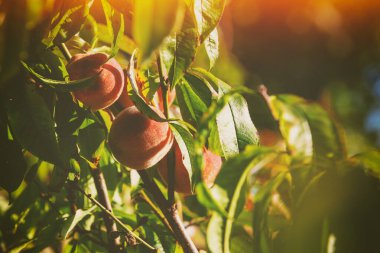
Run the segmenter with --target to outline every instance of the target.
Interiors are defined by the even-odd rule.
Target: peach
[[[176,141],[173,146],[175,155],[175,184],[174,188],[176,192],[182,193],[186,195],[191,195],[192,193],[189,173],[188,172],[183,162],[184,158],[179,147]],[[202,171],[202,176],[204,181],[208,187],[212,186],[220,170],[222,165],[222,161],[221,157],[213,153],[205,148],[203,152],[204,160],[204,167]],[[158,164],[158,171],[163,181],[168,182],[168,173],[167,156]]]
[[[133,169],[140,170],[149,168],[157,163],[168,153],[172,146],[173,142],[173,135],[167,122],[158,122],[149,118],[138,110],[135,106],[130,106],[132,107],[125,108],[116,118],[112,124],[109,135],[108,143],[115,158],[122,164]],[[154,107],[150,107],[162,117],[165,117],[159,110]]]
[[[118,62],[113,58],[107,61],[108,56],[103,53],[93,53],[91,54],[78,54],[73,56],[67,67],[68,72],[71,80],[76,80],[86,78],[101,72],[96,78],[95,83],[90,86],[73,92],[73,95],[87,107],[93,111],[106,108],[113,104],[120,96],[124,87],[124,77],[122,69]]]

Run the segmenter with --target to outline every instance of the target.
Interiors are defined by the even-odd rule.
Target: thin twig
[[[106,183],[103,174],[100,169],[98,167],[90,169],[93,177],[95,185],[98,195],[99,201],[103,207],[104,206],[111,214],[112,212],[112,207],[108,194]],[[114,237],[114,232],[117,232],[117,228],[115,223],[113,219],[108,215],[104,213],[103,217],[107,230],[108,238],[112,252],[119,252],[120,250],[120,237]]]
[[[81,188],[77,185],[76,184],[77,189],[87,198],[96,205],[114,221],[127,233],[131,235],[139,241],[145,246],[149,249],[153,251],[157,251],[156,250],[153,246],[150,245],[137,235],[132,232],[134,231],[131,230],[121,221],[109,210],[98,201],[89,194],[87,193]]]
[[[71,53],[70,52],[65,44],[66,43],[60,43],[58,46],[58,47],[68,62],[69,61],[70,61],[72,57]]]

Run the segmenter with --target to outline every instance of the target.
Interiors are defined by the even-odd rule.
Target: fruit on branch
[[[73,95],[87,107],[93,111],[106,108],[113,104],[120,96],[124,87],[124,77],[122,69],[118,62],[113,58],[107,61],[108,57],[105,53],[93,53],[91,54],[77,54],[73,56],[67,67],[68,72],[71,80],[78,80],[98,74],[94,84],[90,86],[73,92]]]
[[[184,164],[184,157],[182,154],[177,142],[175,142],[173,147],[175,155],[175,183],[174,187],[175,191],[183,194],[188,195],[192,194],[190,176]],[[202,177],[207,186],[210,187],[213,185],[216,178],[220,170],[222,165],[222,161],[221,157],[204,148],[203,154],[204,160],[204,167],[202,171]],[[168,158],[167,156],[158,164],[158,171],[163,181],[168,182]]]
[[[119,162],[128,167],[139,170],[146,169],[156,164],[168,153],[172,146],[173,142],[173,135],[167,122],[158,122],[149,118],[138,110],[135,106],[130,106],[132,107],[125,108],[116,118],[112,124],[109,135],[109,145],[114,156]],[[165,117],[157,108],[151,107],[154,111],[162,117]]]

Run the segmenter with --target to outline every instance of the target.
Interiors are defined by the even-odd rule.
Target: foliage
[[[108,146],[107,140],[113,118],[120,110],[117,105],[93,113],[71,95],[74,90],[92,87],[97,75],[80,80],[69,80],[65,66],[70,59],[68,53],[104,52],[124,65],[128,85],[125,89],[137,108],[148,117],[157,121],[168,122],[181,151],[194,194],[190,196],[175,195],[175,200],[195,244],[199,248],[215,253],[226,252],[373,252],[380,230],[378,188],[380,152],[372,150],[348,157],[341,130],[320,105],[287,93],[269,96],[263,87],[256,92],[243,87],[230,85],[197,63],[205,56],[210,69],[220,61],[218,27],[226,2],[222,0],[106,1],[42,1],[23,0],[16,3],[5,1],[0,11],[3,16],[0,32],[0,185],[0,252],[38,252],[46,248],[61,252],[94,252],[117,251],[110,246],[115,239],[124,252],[151,252],[153,248],[160,252],[187,252],[167,215],[172,182],[166,187],[154,166],[144,174],[124,166],[115,160]],[[259,144],[259,135],[250,115],[255,108],[248,108],[246,98],[263,97],[278,126],[275,144],[267,148]],[[223,165],[212,187],[207,186],[202,177],[204,146],[223,158]],[[152,98],[161,91],[165,100],[173,90],[176,94],[175,103],[165,108],[167,118],[160,117],[151,107],[158,104]],[[364,223],[353,220],[356,231],[347,232],[349,221],[358,214]],[[373,229],[366,242],[366,225]],[[169,198],[168,202],[157,197],[157,193]],[[349,240],[356,237],[361,246]],[[108,223],[117,227],[112,232]]]

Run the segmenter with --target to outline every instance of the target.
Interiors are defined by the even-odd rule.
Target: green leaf
[[[90,15],[88,15],[86,20],[81,30],[80,31],[79,36],[82,38],[91,45],[92,49],[95,46],[98,39],[98,24],[97,24],[95,19]]]
[[[89,10],[94,0],[73,0],[69,1],[63,1],[60,10],[54,18],[51,25],[48,36],[42,41],[48,46],[46,47],[50,47],[54,44],[57,45],[60,43],[66,42],[79,32],[89,13]]]
[[[220,200],[224,201],[228,198],[225,196],[217,195],[213,195],[204,182],[201,182],[196,184],[195,190],[198,201],[205,207],[210,210],[216,211],[219,215],[223,217],[227,217],[227,213],[224,208],[223,204],[222,204],[217,200],[222,199]]]
[[[230,252],[230,239],[234,221],[242,211],[246,197],[246,183],[248,176],[256,173],[275,159],[276,155],[271,149],[263,148],[251,145],[242,153],[228,160],[224,163],[220,172],[216,179],[215,184],[211,190],[213,200],[211,201],[216,203],[224,209],[228,216],[222,215],[218,209],[216,213],[214,213],[209,225],[208,231],[212,230],[217,231],[209,240],[208,243],[213,252]]]
[[[116,55],[119,49],[119,45],[123,36],[124,32],[124,16],[113,8],[112,7],[106,0],[101,0],[101,1],[106,19],[107,27],[109,33],[113,39],[112,40],[111,45],[111,49],[109,54],[109,58],[111,58]]]
[[[49,190],[55,192],[60,192],[65,184],[67,180],[69,180],[73,181],[80,177],[80,166],[78,162],[74,159],[72,159],[74,158],[70,159],[68,164],[67,167],[54,166],[49,182],[48,187]]]
[[[17,244],[17,246],[14,246],[10,248],[8,252],[11,253],[17,253],[21,252],[27,247],[33,243],[33,242],[37,240],[34,238],[35,239],[30,239],[23,241],[22,242]]]
[[[1,187],[10,193],[16,190],[21,183],[27,170],[27,164],[24,159],[22,150],[20,145],[13,141],[6,139],[1,138],[0,141],[1,142],[0,149],[0,187]]]
[[[97,73],[96,75],[81,79],[77,80],[69,81],[54,80],[49,78],[47,78],[39,74],[30,67],[24,62],[20,62],[27,72],[32,75],[38,82],[56,91],[63,92],[69,92],[88,87],[95,84],[95,82],[98,76],[101,72]]]
[[[211,253],[228,252],[253,252],[253,240],[241,226],[234,226],[231,235],[231,247],[228,251],[224,251],[223,246],[223,236],[225,225],[226,220],[221,216],[217,213],[214,213],[211,218],[207,227],[207,246]]]
[[[226,0],[194,0],[194,7],[195,15],[197,20],[198,28],[199,33],[201,42],[203,42],[216,27],[220,20],[221,19],[225,4]]]
[[[191,11],[187,6],[186,10],[184,20],[181,28],[175,35],[168,38],[165,48],[161,50],[161,57],[163,61],[165,66],[169,71],[169,80],[173,88],[185,73],[190,66],[193,61],[196,54],[197,49],[199,45],[199,35],[197,31],[195,17]]]
[[[220,187],[217,188],[227,192],[227,196],[229,197],[229,202],[227,210],[229,219],[227,219],[224,229],[223,241],[224,252],[229,252],[230,248],[230,238],[232,230],[233,221],[232,217],[236,219],[242,210],[243,206],[245,202],[246,194],[245,190],[247,178],[249,174],[254,174],[256,173],[269,163],[274,160],[275,156],[272,151],[256,147],[252,147],[247,149],[245,152],[233,159],[228,160],[223,166],[221,171],[214,183]]]
[[[52,192],[59,192],[63,187],[68,177],[69,173],[69,169],[66,167],[64,167],[54,166],[53,170],[51,174],[51,178],[48,187]]]
[[[269,253],[271,235],[269,231],[268,224],[268,215],[270,204],[272,200],[272,193],[276,191],[279,186],[283,181],[285,177],[288,172],[281,172],[270,180],[264,187],[260,189],[259,193],[255,195],[255,200],[254,204],[252,226],[254,233],[254,247],[255,251]]]
[[[302,160],[307,163],[313,161],[321,166],[327,166],[336,161],[343,159],[345,155],[345,151],[337,129],[327,113],[318,104],[309,102],[303,99],[293,95],[278,95],[269,97],[269,103],[274,116],[279,122],[280,129],[281,133],[284,138],[290,153],[297,158]]]
[[[231,252],[254,252],[253,249],[253,240],[249,234],[247,232],[242,226],[234,226],[231,236]]]
[[[58,144],[57,138],[54,127],[54,122],[49,110],[46,105],[42,97],[38,94],[34,85],[29,83],[24,84],[22,79],[18,80],[16,79],[12,90],[9,92],[6,104],[9,126],[14,137],[23,147],[41,159],[57,165],[64,166],[65,164],[62,159]]]
[[[197,156],[197,166],[202,167],[203,156],[202,153],[203,148],[206,144],[207,140],[209,141],[209,146],[212,146],[214,148],[219,146],[220,139],[218,137],[217,143],[210,143],[210,141],[216,142],[215,137],[220,135],[215,133],[216,124],[216,120],[219,114],[228,103],[233,97],[242,92],[246,92],[246,89],[242,90],[235,89],[228,92],[218,99],[213,99],[213,100],[207,112],[203,114],[199,124],[198,130],[196,134],[196,139],[195,143]],[[194,178],[201,178],[200,174]],[[220,154],[219,150],[217,153]]]
[[[177,0],[148,0],[146,1],[135,1],[134,15],[133,20],[132,32],[141,52],[141,61],[143,62],[149,58],[152,54],[162,43],[167,36],[172,32],[175,25],[176,24],[177,14],[179,10],[181,1]]]
[[[140,235],[152,246],[157,249],[157,252],[162,252],[173,253],[178,252],[176,241],[171,232],[163,225],[161,220],[153,213],[150,206],[144,202],[137,203],[136,211],[138,219],[140,217],[145,219],[144,225],[138,230],[143,230],[143,235]],[[145,249],[141,248],[141,252],[145,252],[146,248]],[[138,223],[142,222],[140,220]]]
[[[48,47],[62,43],[67,41],[72,38],[75,34],[79,32],[89,12],[89,10],[92,4],[93,0],[75,0],[71,1],[61,1],[61,5],[57,13],[53,19],[50,26],[49,33],[46,38],[43,39],[43,43]]]
[[[74,228],[76,227],[79,222],[83,220],[86,216],[92,213],[96,207],[95,204],[94,206],[86,210],[78,209],[75,213],[75,214],[69,217],[64,223],[61,231],[61,235],[63,239],[66,239],[67,237]]]
[[[103,151],[107,132],[106,134],[105,128],[96,123],[94,123],[89,125],[84,128],[79,130],[78,137],[78,144],[80,151],[80,155],[92,162],[98,160],[101,155]]]
[[[380,165],[379,167],[380,161],[380,152],[377,150],[373,150],[358,154],[351,158],[350,159],[353,163],[362,166],[365,171],[370,174],[380,179]]]
[[[56,130],[58,138],[59,145],[62,155],[67,158],[72,157],[76,157],[79,153],[77,142],[78,129],[80,128],[86,118],[84,113],[78,105],[73,101],[73,97],[68,93],[57,93],[56,96],[57,100],[55,106],[55,113],[54,118],[56,125]]]
[[[41,43],[35,46],[35,52],[28,58],[28,62],[29,68],[33,69],[33,70],[46,78],[61,80],[68,78],[68,74],[65,65],[64,61],[50,49],[46,48],[46,46]],[[26,63],[22,62],[24,69]]]
[[[211,69],[215,64],[219,56],[219,44],[218,31],[216,27],[209,35],[206,39],[205,38],[204,44],[208,58],[209,58],[210,68]]]
[[[254,200],[256,202],[264,202],[264,201],[266,197],[271,195],[273,191],[275,191],[285,178],[286,174],[287,173],[283,172],[277,175],[273,178],[266,184],[260,188],[256,194],[255,193]]]
[[[178,244],[180,243],[176,243],[175,249],[174,253],[184,253],[184,252],[183,248]]]
[[[111,197],[111,202],[113,197],[117,194],[117,187],[120,186],[124,185],[125,181],[125,180],[122,179],[122,175],[120,172],[120,164],[114,161],[114,160],[110,151],[106,148],[104,148],[104,149],[101,156],[100,155],[99,167],[103,172],[103,174],[107,184],[107,189],[108,193]]]
[[[29,39],[29,32],[27,28],[28,18],[28,10],[26,1],[18,1],[2,5],[2,13],[6,16],[2,23],[0,31],[0,88],[9,84],[10,86],[12,82],[8,82],[10,78],[17,73],[20,59],[24,60],[26,56],[25,52],[27,47],[27,43]]]
[[[208,148],[211,151],[220,156],[223,156],[223,150],[221,146],[220,138],[216,121],[212,124],[210,124],[210,133],[207,140]]]
[[[183,157],[183,163],[185,167],[188,172],[192,186],[193,186],[193,181],[192,179],[193,171],[196,167],[195,155],[194,142],[193,136],[191,134],[186,128],[177,123],[170,123],[170,127],[181,151],[181,153]]]
[[[156,121],[162,122],[169,121],[166,119],[161,117],[148,105],[143,97],[139,94],[139,90],[138,85],[136,79],[135,66],[134,68],[135,62],[135,57],[137,50],[135,50],[132,55],[131,57],[127,75],[130,81],[131,85],[127,85],[128,93],[128,94],[131,98],[137,108],[147,116],[152,119]]]
[[[181,114],[184,120],[196,126],[197,126],[202,116],[208,109],[211,103],[211,92],[205,83],[198,78],[192,75],[186,74],[176,87],[176,94],[178,103],[180,108]]]
[[[135,42],[130,38],[123,34],[122,33],[118,39],[119,42],[117,44],[120,50],[127,54],[128,55],[132,55],[133,51],[135,50],[137,46]],[[109,36],[108,27],[105,25],[101,24],[97,24],[98,28],[98,37],[99,41],[108,44],[112,44],[113,38]]]
[[[247,145],[251,144],[258,145],[258,136],[257,131],[251,119],[247,103],[241,95],[236,95],[229,100],[227,105],[217,114],[216,121],[221,147],[226,159],[232,157],[242,151]],[[205,70],[201,69],[193,69],[192,73],[205,81],[210,83],[212,86],[217,88],[219,99],[223,98],[227,93],[231,91],[231,87]]]
[[[211,217],[207,227],[207,237],[206,235],[207,241],[207,246],[211,253],[219,253],[224,252],[223,249],[223,230],[225,221],[224,221],[223,217],[218,214],[219,213],[214,213]]]

